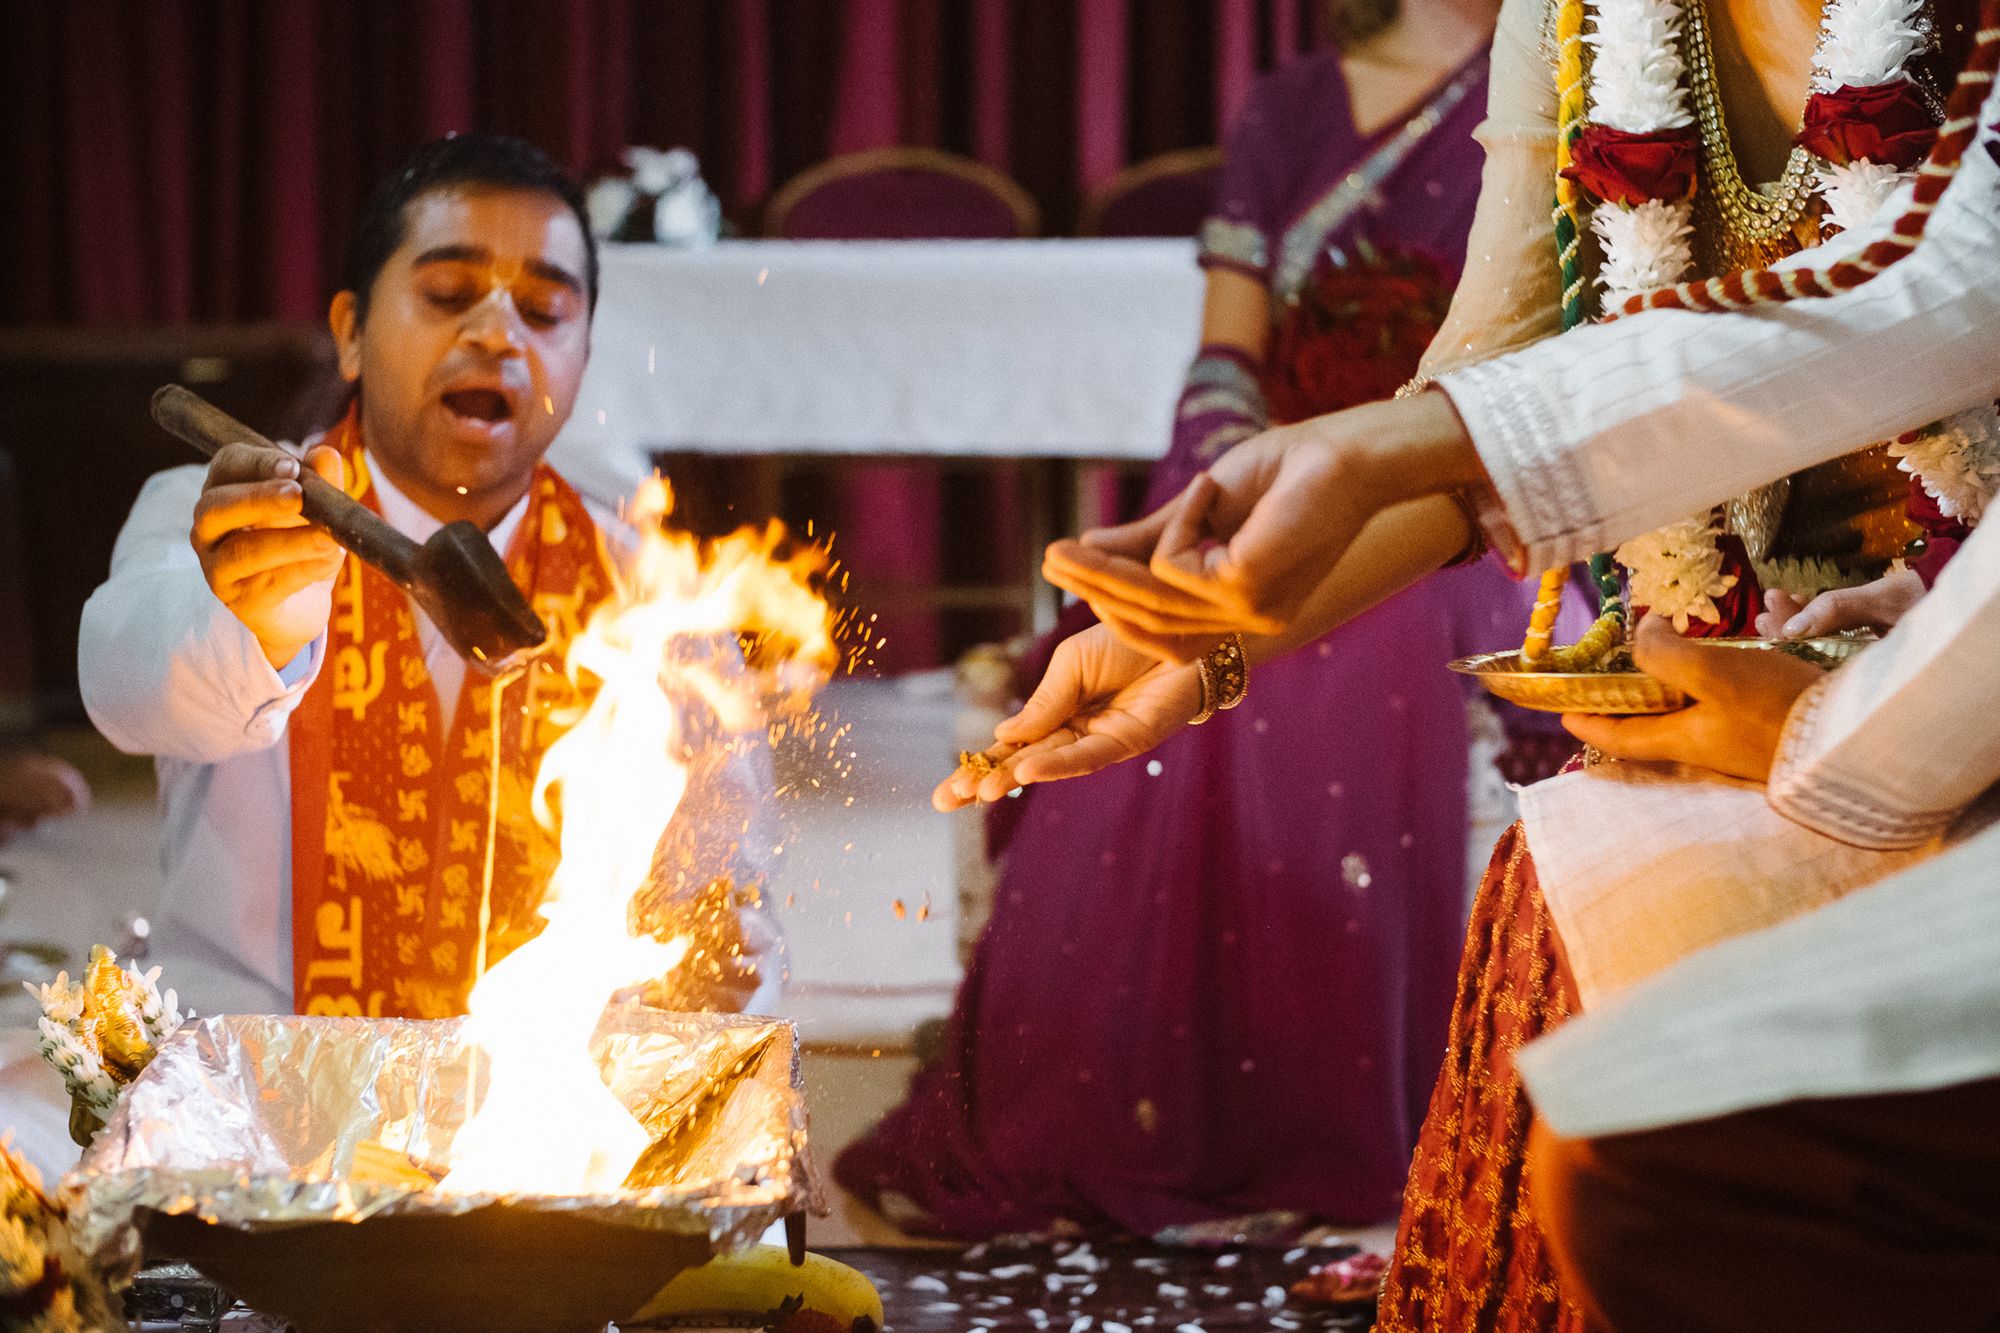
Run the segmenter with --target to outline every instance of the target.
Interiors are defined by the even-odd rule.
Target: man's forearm
[[[1465,551],[1474,534],[1459,505],[1447,497],[1433,495],[1397,504],[1374,517],[1280,635],[1245,637],[1245,652],[1252,666],[1279,658],[1329,632],[1437,570]]]
[[[1433,389],[1404,398],[1365,405],[1339,417],[1343,447],[1349,452],[1353,474],[1386,505],[1488,484],[1484,466],[1472,438],[1448,395]]]

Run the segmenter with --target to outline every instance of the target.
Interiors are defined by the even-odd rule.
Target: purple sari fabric
[[[1451,657],[1502,646],[1522,630],[1533,594],[1489,561],[1435,575],[1289,658],[1256,671],[1245,706],[1164,745],[1147,759],[1023,794],[992,918],[961,990],[941,1057],[917,1074],[905,1102],[835,1163],[840,1182],[865,1198],[906,1195],[937,1233],[965,1237],[1045,1227],[1058,1218],[1138,1232],[1266,1210],[1290,1210],[1331,1222],[1375,1222],[1395,1216],[1414,1142],[1444,1049],[1466,909],[1467,737],[1462,688],[1444,667]],[[1257,89],[1230,143],[1213,234],[1204,262],[1234,264],[1269,280],[1287,228],[1310,214],[1397,126],[1366,139],[1354,130],[1339,61],[1329,52],[1290,64]],[[1460,264],[1478,185],[1480,153],[1470,136],[1485,106],[1482,52],[1468,67],[1469,89],[1327,244],[1364,236]],[[1175,491],[1221,440],[1258,426],[1255,393],[1219,394],[1190,380],[1173,449],[1154,476],[1155,501]]]

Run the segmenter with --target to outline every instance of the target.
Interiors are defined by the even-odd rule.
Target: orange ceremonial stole
[[[537,908],[559,856],[554,837],[533,819],[529,796],[544,752],[562,730],[560,713],[578,701],[560,666],[569,642],[591,610],[612,589],[612,575],[596,525],[573,490],[544,464],[532,479],[528,506],[506,552],[507,568],[551,633],[527,671],[500,683],[497,821],[492,804],[495,742],[494,681],[470,667],[447,733],[408,596],[379,571],[350,555],[337,578],[322,670],[290,720],[294,1005],[300,1013],[437,1018],[463,1012],[474,977],[489,840],[493,856],[488,966],[540,930]],[[356,414],[352,412],[323,439],[345,458],[350,495],[380,512],[364,460]]]

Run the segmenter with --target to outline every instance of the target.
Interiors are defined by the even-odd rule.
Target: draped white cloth
[[[617,493],[597,478],[643,476],[650,452],[670,449],[725,453],[824,452],[1155,459],[1171,438],[1171,413],[1199,336],[1202,282],[1192,240],[1111,240],[823,242],[742,241],[692,253],[630,244],[605,248],[591,362],[576,409],[551,458],[591,493]]]

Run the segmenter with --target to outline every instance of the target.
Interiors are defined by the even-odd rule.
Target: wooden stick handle
[[[324,528],[345,548],[385,573],[400,586],[408,586],[413,576],[419,547],[371,511],[301,463],[302,513],[308,520]],[[152,398],[152,414],[157,424],[210,458],[229,443],[240,443],[276,450],[274,443],[184,387],[170,384],[159,389]]]

